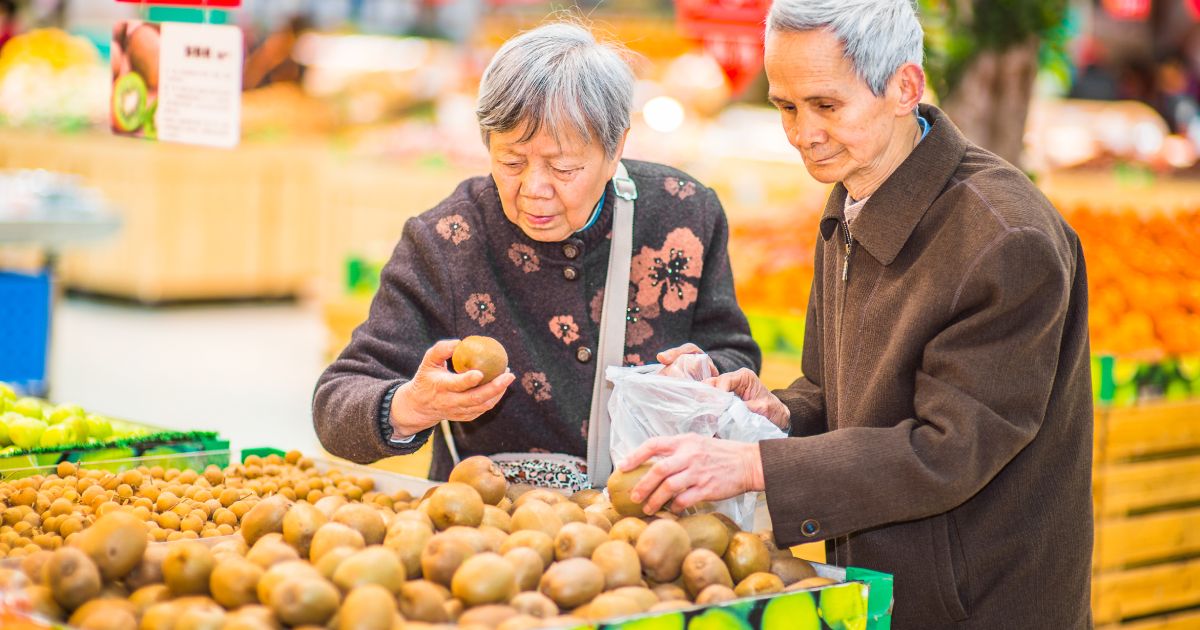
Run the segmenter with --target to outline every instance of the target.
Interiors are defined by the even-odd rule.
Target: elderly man
[[[887,571],[895,575],[895,628],[1089,628],[1092,415],[1084,258],[1076,235],[1021,171],[968,141],[940,110],[918,103],[923,93],[922,31],[909,0],[778,0],[767,18],[766,59],[771,101],[781,113],[784,130],[816,180],[836,184],[822,216],[815,254],[815,278],[808,310],[802,376],[787,389],[769,393],[749,370],[714,379],[789,432],[790,438],[743,445],[693,436],[653,439],[623,462],[625,470],[658,456],[659,460],[633,493],[649,514],[671,500],[674,508],[765,489],[776,539],[782,546],[825,539],[829,562]]]

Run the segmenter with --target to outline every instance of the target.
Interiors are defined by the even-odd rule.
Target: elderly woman
[[[616,46],[598,43],[586,29],[559,22],[517,36],[501,47],[482,78],[477,115],[491,161],[491,176],[467,179],[440,205],[409,221],[383,274],[367,320],[354,333],[349,345],[321,377],[314,396],[314,425],[323,444],[331,453],[362,463],[414,452],[432,436],[435,441],[431,479],[446,479],[456,458],[483,454],[498,459],[507,476],[540,485],[575,488],[588,485],[585,457],[607,448],[607,441],[588,420],[606,411],[593,401],[602,388],[602,322],[608,320],[618,342],[606,364],[670,363],[682,354],[704,352],[718,372],[759,368],[760,356],[734,295],[727,249],[727,220],[715,193],[680,171],[659,164],[620,160],[630,121],[634,76]],[[493,336],[508,350],[509,371],[484,384],[481,371],[453,372],[446,366],[460,338],[472,335]],[[620,289],[606,299],[606,285]]]

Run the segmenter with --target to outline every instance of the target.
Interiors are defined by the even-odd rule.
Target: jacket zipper
[[[845,252],[842,279],[845,284],[848,280],[849,267],[852,254],[854,241],[847,223],[844,219],[841,223],[841,230],[844,237],[845,245]]]

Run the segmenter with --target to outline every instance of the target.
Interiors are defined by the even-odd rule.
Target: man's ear
[[[890,87],[896,95],[896,109],[895,113],[897,116],[910,115],[915,111],[924,94],[926,83],[925,74],[920,65],[913,63],[906,63],[897,70],[892,79]]]

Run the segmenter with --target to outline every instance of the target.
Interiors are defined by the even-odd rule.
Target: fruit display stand
[[[812,568],[818,575],[811,586],[768,595],[743,597],[708,605],[675,606],[671,609],[588,622],[576,621],[561,627],[570,629],[625,630],[698,630],[716,628],[832,630],[859,628],[866,630],[885,630],[890,627],[890,613],[892,605],[892,576],[867,570],[814,564]],[[228,450],[130,459],[117,462],[86,462],[77,467],[42,468],[35,471],[49,478],[55,473],[82,476],[90,468],[99,468],[123,482],[130,471],[143,471],[134,484],[141,484],[147,472],[166,479],[182,479],[182,471],[195,471],[192,477],[226,481],[217,467],[230,458]],[[371,488],[367,493],[350,497],[351,501],[377,502],[381,498],[401,500],[402,496],[415,497],[440,484],[337,461],[302,458],[298,453],[287,457],[286,462],[325,476],[337,473],[360,488]],[[66,628],[62,622],[38,617],[32,610],[38,609],[23,586],[25,582],[11,575],[24,569],[25,563],[11,558],[0,562],[0,618],[10,627]],[[269,472],[271,466],[282,466],[286,459],[276,456],[261,457],[271,449],[260,449],[256,451],[244,451],[242,459],[247,470],[262,465],[261,471]],[[214,555],[219,548],[242,540],[242,535],[229,528],[230,535],[200,539]],[[164,554],[185,553],[176,546],[187,544],[187,540],[160,543]],[[261,523],[250,524],[251,515],[258,513],[252,507],[242,523],[247,527],[261,527]],[[110,525],[121,521],[98,508],[101,520],[107,519]],[[70,544],[77,549],[91,549],[89,541],[80,540]],[[340,566],[332,579],[346,590],[350,590],[342,580]],[[122,543],[109,543],[97,549],[115,549],[109,545]],[[174,469],[163,476],[162,469]],[[748,539],[758,541],[757,537],[749,534]],[[89,529],[85,528],[80,535],[86,535]],[[260,530],[255,539],[266,533]],[[102,482],[104,477],[91,477]],[[117,514],[125,520],[130,516]],[[117,531],[110,527],[103,531]]]
[[[1095,428],[1094,508],[1097,517],[1092,591],[1094,620],[1098,628],[1149,629],[1169,630],[1200,627],[1200,500],[1200,400],[1182,403],[1162,403],[1120,408],[1098,407]]]

